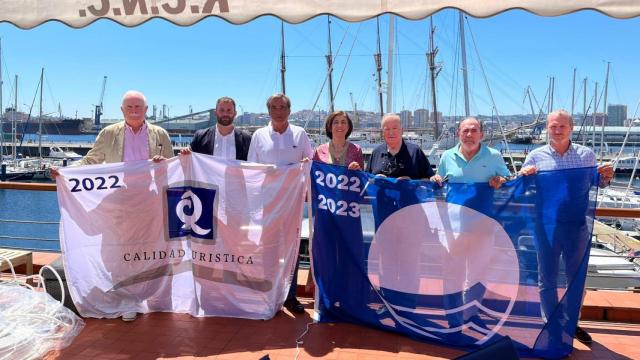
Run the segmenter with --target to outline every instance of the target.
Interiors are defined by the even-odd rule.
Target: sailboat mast
[[[387,63],[388,67],[387,76],[387,112],[393,112],[393,56],[395,44],[395,16],[391,14],[389,17],[389,28],[388,51],[388,56]]]
[[[551,108],[552,98],[552,87],[551,80],[552,78],[550,76],[546,96],[547,94],[547,107],[546,111],[547,115],[552,112]],[[549,141],[549,134],[547,131],[547,140],[546,138],[547,144]],[[544,99],[542,105],[543,107],[544,105]],[[541,113],[542,111],[542,106],[541,108]]]
[[[42,120],[43,114],[42,110],[43,96],[43,86],[44,72],[44,68],[41,69],[40,83],[40,87],[39,108],[39,119],[38,140],[38,153],[40,158],[42,158]]]
[[[4,140],[3,119],[4,113],[3,100],[3,96],[2,63],[2,40],[0,37],[0,165],[2,162],[2,157],[4,154]]]
[[[595,150],[595,143],[596,123],[596,117],[598,105],[598,82],[595,82],[594,99],[594,109],[592,115],[592,145],[594,152]]]
[[[431,89],[432,105],[432,109],[434,125],[434,138],[437,140],[439,137],[439,131],[437,111],[436,83],[436,78],[440,70],[438,66],[436,65],[435,60],[438,50],[438,48],[434,46],[434,37],[435,29],[433,25],[432,17],[430,17],[430,27],[429,48],[429,52],[427,53],[427,57],[430,71]]]
[[[574,68],[573,72],[572,91],[572,98],[571,113],[571,117],[572,119],[574,114],[575,100],[575,93],[576,75],[576,68]]]
[[[469,100],[468,80],[467,69],[466,44],[464,30],[464,17],[462,11],[459,11],[459,25],[461,50],[462,66],[464,93],[465,117],[470,117]]]
[[[555,78],[553,75],[550,79],[550,94],[549,109],[549,113],[553,111],[554,94],[555,90]]]
[[[583,80],[583,116],[586,116],[587,110],[587,80],[586,76]]]
[[[601,126],[600,150],[600,161],[603,161],[604,155],[604,142],[605,122],[609,123],[608,122],[607,107],[608,84],[609,73],[610,67],[610,62],[607,62],[607,68],[606,72],[604,90],[603,113],[603,120]]]
[[[535,120],[536,119],[536,115],[535,110],[533,104],[532,98],[530,92],[531,90],[529,85],[526,90],[525,96],[529,98],[529,101],[532,114],[532,118]]]
[[[583,135],[582,139],[582,143],[583,147],[586,143],[587,133],[586,129],[587,129],[586,123],[587,115],[587,80],[586,76],[583,80],[583,109],[582,116],[583,114],[583,119],[581,123],[582,127],[585,129]]]
[[[281,88],[282,94],[286,94],[285,77],[286,70],[285,57],[285,46],[284,25],[284,21],[281,21],[281,56],[280,60],[281,64]]]
[[[329,104],[330,112],[333,113],[334,111],[334,103],[333,82],[332,78],[333,66],[333,60],[331,38],[331,24],[330,15],[327,15],[328,37],[328,53],[326,57],[327,64],[328,68],[328,75],[329,97]]]
[[[18,99],[17,101],[18,93],[18,75],[15,75],[15,84],[14,88],[15,92],[14,97],[14,103],[12,127],[12,154],[14,163],[15,163],[16,157],[16,153],[17,133],[16,135],[17,130],[16,126],[17,116],[17,105]]]
[[[376,64],[377,78],[377,85],[379,101],[379,107],[380,117],[382,117],[384,113],[383,102],[382,81],[381,70],[382,72],[381,51],[380,32],[379,17],[376,17],[377,27],[377,53],[373,56]]]

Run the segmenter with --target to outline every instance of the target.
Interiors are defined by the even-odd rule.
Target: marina
[[[613,4],[553,3],[535,0],[527,4],[399,1],[387,4],[328,0],[314,4],[294,0],[237,2],[193,0],[171,2],[112,0],[47,4],[40,0],[18,4],[0,0],[0,308],[0,359],[263,359],[515,359],[532,356],[586,359],[640,359],[640,150],[640,104],[631,112],[637,91],[636,50],[628,44],[635,38],[640,10],[629,0]],[[572,141],[594,150],[598,164],[612,163],[615,175],[609,187],[583,189],[575,182],[561,182],[554,176],[543,191],[537,184],[517,193],[527,180],[517,179],[490,198],[475,197],[507,214],[484,213],[471,232],[464,227],[470,212],[450,212],[459,203],[421,193],[437,191],[421,182],[411,182],[410,194],[450,210],[438,213],[460,228],[438,227],[432,219],[413,221],[399,208],[389,235],[390,248],[377,254],[385,218],[374,216],[372,202],[385,199],[375,186],[378,179],[325,172],[320,186],[340,189],[340,175],[350,184],[344,193],[363,202],[326,197],[321,205],[306,207],[301,225],[291,221],[292,200],[260,209],[248,195],[277,194],[280,198],[301,193],[287,186],[271,191],[233,176],[244,171],[222,171],[225,181],[185,176],[192,168],[209,170],[220,165],[212,158],[195,163],[200,155],[166,161],[173,171],[140,170],[85,176],[82,168],[66,168],[70,181],[53,183],[50,171],[72,165],[93,147],[99,132],[125,114],[124,91],[135,88],[145,93],[146,121],[167,129],[175,155],[189,146],[195,131],[216,125],[215,98],[231,95],[236,126],[252,133],[269,122],[263,100],[276,91],[292,96],[290,121],[307,131],[314,146],[328,142],[323,123],[329,114],[344,109],[355,123],[349,140],[361,146],[367,163],[375,147],[385,143],[379,125],[384,113],[397,113],[404,128],[404,139],[417,144],[435,169],[444,151],[457,145],[457,123],[475,115],[487,145],[498,150],[514,177],[531,151],[547,143],[547,114],[564,107],[575,124]],[[561,237],[554,231],[553,252],[546,252],[538,214],[563,216],[579,207],[582,200],[596,206],[592,237],[580,238],[572,223]],[[262,219],[280,213],[276,226],[289,226],[299,254],[278,255],[272,259],[262,253],[262,245],[274,238],[266,221],[245,222],[257,212]],[[283,293],[282,279],[291,275],[296,256],[300,264],[293,287],[305,310],[299,314],[266,295],[272,291]],[[222,304],[270,308],[272,318],[255,321],[236,315],[210,316],[208,301],[213,309]],[[152,299],[135,313],[103,312],[123,319],[98,319],[101,309],[82,319],[72,314],[85,306],[122,305],[130,294],[135,307]],[[459,254],[447,237],[479,236],[496,224],[484,247],[466,244]],[[162,263],[154,261],[170,246],[187,248],[185,259]],[[240,264],[199,264],[197,258],[216,246],[226,247],[209,253],[209,263],[221,253]],[[474,284],[472,263],[493,257],[497,260],[478,271],[492,274]],[[401,189],[385,202],[412,206]],[[464,285],[446,277],[469,266]],[[585,247],[579,251],[554,248],[574,239]],[[44,302],[26,302],[46,297],[52,308],[65,311],[61,321]],[[247,251],[263,269],[244,267]],[[266,274],[270,260],[285,272]],[[568,190],[557,198],[543,196],[559,188]],[[32,276],[55,267],[59,275]],[[232,206],[241,210],[242,221],[235,221]],[[312,246],[331,254],[327,262]],[[197,295],[185,302],[179,297],[192,291]],[[356,230],[335,231],[342,222]],[[68,286],[75,295],[75,306],[64,288]],[[584,328],[594,341],[577,335]],[[78,297],[81,281],[89,291]],[[579,271],[572,256],[581,253]],[[402,232],[419,229],[430,236]],[[363,254],[364,265],[350,259]],[[584,179],[596,179],[588,168]],[[585,222],[591,226],[591,207]]]
[[[64,141],[44,139],[40,144],[30,141],[15,144],[18,154],[17,161],[7,162],[12,158],[9,154],[4,156],[6,163],[6,173],[29,173],[29,171],[36,173],[36,178],[44,178],[44,172],[50,165],[62,166],[63,162],[69,164],[84,155],[92,148],[95,135],[81,135],[76,137],[72,136],[63,136]],[[635,152],[619,154],[620,147],[612,147],[602,153],[596,152],[600,157],[600,161],[614,163],[616,173],[634,174],[634,176],[640,176],[640,172],[636,171],[639,165],[638,157],[640,149],[631,148],[630,150]],[[529,152],[542,144],[524,144],[515,143],[505,146],[497,142],[496,148],[502,151],[505,162],[509,168],[519,170]],[[433,141],[427,141],[422,144],[430,146],[422,149],[429,158],[432,166],[436,167],[440,155],[446,150],[433,145]],[[177,155],[181,150],[189,146],[191,137],[187,135],[172,136],[172,141],[174,145],[174,151]],[[380,142],[360,141],[353,141],[362,147],[364,155],[367,160],[373,149]],[[44,149],[42,158],[38,157],[40,147]],[[14,144],[5,142],[5,148],[11,148]],[[18,179],[5,175],[4,180]],[[407,140],[412,140],[418,144],[423,143],[412,139],[408,136]],[[28,180],[28,175],[19,179]],[[320,141],[324,140],[319,136]]]
[[[318,323],[311,325],[313,313],[313,290],[308,287],[309,270],[303,266],[298,282],[298,293],[305,307],[305,316],[295,316],[287,311],[280,312],[275,318],[267,322],[224,318],[196,318],[181,314],[154,313],[141,316],[133,326],[118,319],[86,319],[85,328],[69,347],[49,353],[44,359],[66,359],[94,357],[109,359],[131,358],[142,359],[154,359],[172,357],[255,359],[268,355],[270,359],[352,358],[397,359],[418,358],[422,359],[453,358],[463,355],[463,351],[430,343],[420,342],[394,334],[344,323]],[[636,285],[639,278],[637,258],[631,255],[640,248],[640,242],[621,235],[609,227],[597,223],[587,279],[587,290],[583,306],[581,325],[591,333],[595,343],[590,347],[574,341],[574,356],[587,359],[620,358],[638,358],[636,339],[640,332],[640,294]],[[0,203],[14,205],[0,207],[1,228],[12,233],[12,241],[0,236],[0,247],[33,247],[38,249],[33,255],[32,263],[35,271],[59,258],[57,234],[59,216],[54,184],[28,184],[0,183]],[[600,215],[639,217],[629,212],[602,209]],[[18,272],[31,272],[24,264],[17,268]],[[125,339],[136,338],[134,345]],[[33,239],[34,232],[40,235],[40,239]],[[210,332],[214,332],[218,335],[212,340]],[[16,219],[7,223],[6,216]],[[301,337],[303,342],[293,341]],[[40,209],[36,214],[32,208]]]

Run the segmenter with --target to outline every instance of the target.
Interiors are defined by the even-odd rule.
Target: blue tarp
[[[469,350],[487,345],[505,336],[512,337],[521,356],[556,358],[568,355],[571,351],[585,282],[595,209],[595,188],[599,180],[595,167],[545,172],[511,181],[495,192],[486,183],[468,184],[446,184],[442,187],[430,182],[376,178],[369,174],[314,162],[311,172],[314,213],[314,229],[312,255],[314,276],[319,292],[317,300],[321,322],[348,321],[404,334],[417,339],[442,343]]]

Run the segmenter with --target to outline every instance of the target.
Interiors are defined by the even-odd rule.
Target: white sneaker
[[[125,312],[121,317],[122,321],[127,322],[131,322],[136,320],[137,316],[137,312]]]

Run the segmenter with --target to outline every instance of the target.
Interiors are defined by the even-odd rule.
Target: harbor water
[[[32,249],[37,249],[41,251],[60,251],[58,232],[60,215],[56,193],[51,191],[29,191],[0,189],[0,247],[6,247]]]
[[[58,238],[60,216],[56,193],[44,191],[0,190],[0,247],[14,247],[32,249],[43,251],[60,251],[60,246]],[[96,134],[87,134],[85,135],[45,135],[42,139],[42,143],[89,144],[95,142]],[[519,153],[528,152],[541,145],[537,144],[508,144],[508,150]],[[191,136],[172,136],[172,140],[177,144],[187,145],[191,141]],[[628,174],[617,174],[615,180],[618,185],[626,185],[630,179]],[[38,139],[36,134],[26,134],[23,142],[36,143]],[[506,152],[506,147],[504,143],[496,141],[488,145]],[[640,190],[640,176],[636,176],[632,186],[635,191]],[[379,144],[360,144],[365,148],[370,149]],[[610,154],[619,151],[619,147],[612,147],[608,149]],[[626,148],[625,152],[638,151],[634,148]]]
[[[29,191],[0,189],[0,247],[26,248],[42,251],[60,251],[60,246],[58,238],[60,215],[56,193],[51,191]],[[629,180],[629,175],[616,175],[615,182],[626,184]],[[640,190],[640,176],[633,181],[633,189]]]

